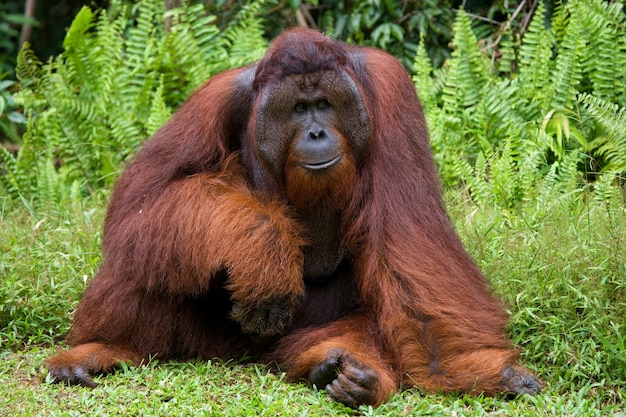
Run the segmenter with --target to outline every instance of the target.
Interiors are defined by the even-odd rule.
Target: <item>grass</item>
[[[84,288],[85,280],[94,275],[100,261],[100,233],[107,197],[103,195],[35,214],[0,199],[0,415],[22,416],[121,415],[202,415],[327,416],[331,415],[526,416],[625,416],[626,374],[626,243],[626,212],[624,205],[586,200],[584,193],[545,197],[508,211],[491,207],[477,207],[460,192],[447,194],[451,216],[469,251],[492,281],[495,291],[509,304],[511,315],[510,335],[523,352],[522,360],[547,383],[542,395],[512,399],[426,394],[417,389],[403,390],[378,409],[364,407],[356,413],[302,384],[288,384],[262,366],[204,361],[173,363],[152,363],[136,368],[123,367],[112,375],[98,378],[100,385],[93,390],[47,383],[43,362],[56,348],[63,348],[62,335],[68,330],[72,312]]]
[[[608,409],[601,411],[601,404],[584,389],[560,394],[550,391],[535,398],[527,397],[506,401],[502,399],[449,396],[432,394],[426,395],[416,390],[407,390],[395,395],[391,401],[376,409],[364,407],[356,413],[328,399],[325,393],[311,390],[303,384],[286,384],[280,376],[269,374],[263,367],[223,364],[215,361],[175,363],[153,363],[137,368],[124,368],[112,375],[96,379],[101,383],[93,390],[80,387],[70,387],[42,382],[41,362],[52,352],[50,348],[33,348],[25,351],[4,354],[2,358],[0,415],[22,416],[31,415],[60,416],[80,415],[203,416],[344,416],[359,414],[369,416],[412,416],[416,415],[439,416],[497,415],[508,416],[559,416],[568,415],[592,416],[609,415]]]

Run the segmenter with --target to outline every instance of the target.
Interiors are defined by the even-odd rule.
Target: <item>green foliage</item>
[[[13,97],[12,91],[15,87],[17,83],[11,80],[3,80],[0,75],[0,139],[4,137],[8,138],[11,142],[16,143],[20,141],[20,137],[17,126],[25,124],[26,120],[22,113],[17,110],[17,106]]]
[[[626,250],[623,241],[626,231],[626,218],[621,195],[607,195],[595,201],[590,198],[591,192],[565,194],[556,189],[545,190],[545,197],[512,209],[489,207],[476,208],[467,195],[457,191],[449,192],[451,217],[459,220],[456,226],[465,243],[512,312],[511,330],[515,343],[523,346],[525,361],[539,367],[541,376],[556,396],[576,392],[582,398],[620,404],[619,387],[626,387],[626,370],[623,353],[617,353],[624,343],[623,319],[626,315]],[[616,191],[617,187],[609,186],[607,190]],[[582,412],[571,415],[590,415]]]
[[[14,78],[13,73],[15,62],[15,58],[17,54],[19,33],[19,27],[25,25],[40,26],[36,20],[17,12],[18,9],[21,12],[24,6],[21,4],[7,4],[7,2],[0,2],[0,81],[8,77]],[[0,116],[3,113],[0,107]]]
[[[625,335],[623,320],[626,315],[626,246],[622,244],[626,231],[626,215],[618,195],[599,200],[551,191],[550,197],[510,209],[477,206],[462,190],[452,189],[446,195],[451,217],[466,246],[510,309],[511,319],[510,335],[523,354],[522,362],[537,372],[545,384],[545,392],[535,397],[525,396],[513,399],[434,394],[426,394],[418,389],[404,389],[379,408],[361,407],[359,414],[371,416],[421,415],[438,416],[599,416],[620,415],[626,390],[626,369],[623,358]],[[63,206],[61,211],[50,211],[37,220],[21,207],[5,213],[0,196],[0,345],[0,415],[261,415],[276,416],[311,415],[356,415],[331,399],[324,391],[314,391],[304,384],[289,384],[279,375],[271,375],[262,367],[208,361],[152,362],[140,367],[123,367],[112,375],[96,378],[102,384],[93,390],[46,383],[45,359],[64,346],[60,341],[70,326],[71,315],[87,282],[101,264],[100,244],[107,194],[103,193]]]
[[[453,20],[453,0],[408,0],[400,2],[388,0],[358,0],[354,1],[334,0],[290,0],[289,4],[293,10],[300,8],[307,11],[310,16],[315,15],[314,22],[309,21],[313,26],[335,38],[388,50],[408,66],[415,54],[418,41],[421,37],[426,50],[437,67],[449,56],[448,43],[452,36],[450,26]]]
[[[0,344],[3,349],[22,347],[31,344],[51,343],[62,338],[69,329],[68,313],[72,311],[83,291],[88,277],[92,277],[100,263],[100,241],[102,217],[101,211],[83,206],[80,199],[69,199],[62,212],[50,211],[40,219],[23,209],[11,210],[11,218],[6,218],[4,202],[0,199],[0,284]],[[103,207],[105,202],[103,193],[93,197],[92,204],[98,200]]]
[[[509,207],[553,188],[565,192],[580,190],[597,181],[606,184],[623,185],[626,172],[626,18],[621,4],[595,0],[591,1],[573,0],[556,8],[549,26],[545,25],[546,12],[541,1],[523,39],[516,41],[504,33],[498,60],[489,60],[495,55],[481,48],[468,14],[459,12],[455,21],[452,56],[441,71],[435,72],[433,81],[425,82],[425,75],[432,70],[424,64],[423,53],[417,55],[414,72],[419,94],[423,97],[431,132],[432,144],[445,183],[449,185],[464,183],[479,203]]]
[[[201,5],[190,5],[167,12],[172,19],[171,31],[165,32],[163,21],[163,2],[146,0],[138,3],[131,16],[121,3],[114,2],[108,11],[94,12],[86,6],[78,13],[66,35],[63,54],[44,63],[40,62],[27,44],[18,57],[17,73],[22,89],[15,97],[28,116],[28,125],[19,151],[16,156],[2,149],[0,156],[0,183],[14,199],[27,205],[43,206],[62,203],[67,197],[67,189],[75,190],[76,198],[112,184],[123,163],[135,152],[145,138],[156,131],[191,92],[212,75],[231,67],[248,63],[261,57],[267,44],[261,35],[261,20],[256,16],[263,3],[257,2],[245,7],[224,31],[217,30],[214,17],[206,15]]]
[[[465,243],[510,309],[512,340],[522,348],[523,359],[545,382],[545,395],[512,399],[425,394],[416,389],[399,392],[380,408],[361,407],[362,415],[435,415],[598,416],[623,414],[626,379],[624,362],[626,301],[626,216],[623,185],[626,166],[626,30],[622,2],[570,0],[553,11],[548,23],[542,1],[522,38],[517,37],[510,26],[503,29],[500,43],[486,44],[472,15],[459,12],[454,27],[453,54],[442,68],[432,64],[427,41],[422,40],[414,60],[413,79],[426,110],[433,146],[448,192],[449,213]],[[162,1],[144,0],[131,11],[115,2],[108,11],[81,10],[68,32],[62,55],[42,63],[27,46],[20,54],[17,67],[21,88],[18,98],[29,120],[17,155],[0,147],[0,344],[0,414],[98,415],[102,414],[233,415],[353,415],[321,392],[285,382],[259,368],[209,362],[160,364],[153,362],[138,368],[123,367],[94,390],[46,384],[42,362],[53,350],[34,347],[58,342],[69,328],[71,314],[87,281],[100,265],[100,239],[108,189],[122,166],[146,137],[154,133],[198,84],[218,71],[259,58],[266,47],[257,2],[249,2],[224,30],[217,30],[214,19],[196,5],[167,12],[174,22],[170,32],[164,31]],[[7,98],[14,85],[2,84],[0,96]]]
[[[402,1],[382,0],[290,0],[286,2],[280,2],[275,9],[281,14],[269,13],[269,33],[276,34],[276,30],[285,26],[306,24],[310,27],[314,27],[338,39],[376,47],[387,50],[397,57],[409,68],[420,40],[435,67],[439,68],[450,56],[449,43],[453,36],[451,27],[458,8],[463,7],[480,23],[474,25],[478,29],[480,41],[489,44],[501,36],[500,29],[504,25],[498,21],[509,19],[506,23],[508,38],[502,43],[511,42],[511,34],[523,31],[528,16],[535,7],[536,2],[512,0],[480,0],[471,2],[460,0],[406,0]],[[285,11],[288,6],[291,10]]]
[[[580,105],[593,120],[597,122],[598,133],[591,143],[585,144],[588,149],[596,151],[600,158],[606,161],[605,171],[624,172],[626,165],[626,109],[618,105],[600,97],[584,93],[579,98]]]

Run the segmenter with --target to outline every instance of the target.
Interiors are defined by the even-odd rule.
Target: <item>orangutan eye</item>
[[[295,111],[299,113],[301,113],[306,111],[306,105],[303,103],[297,103],[294,108]]]
[[[329,107],[330,105],[330,103],[325,99],[323,99],[318,102],[317,106],[319,109],[323,109]]]

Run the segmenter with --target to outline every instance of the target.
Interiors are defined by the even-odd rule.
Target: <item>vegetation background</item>
[[[183,2],[113,0],[84,7],[77,1],[44,2],[26,18],[21,1],[0,2],[0,396],[0,415],[352,415],[351,411],[303,385],[288,384],[259,365],[213,361],[159,364],[155,361],[136,369],[123,367],[93,390],[47,383],[43,360],[62,344],[76,304],[100,262],[101,228],[111,185],[135,151],[205,79],[222,70],[261,58],[269,40],[285,27],[300,24],[318,28],[339,39],[381,47],[394,53],[406,66],[424,104],[451,217],[470,252],[490,278],[496,291],[508,304],[511,316],[510,334],[522,352],[522,358],[545,382],[544,394],[513,399],[427,394],[417,389],[403,390],[378,409],[362,407],[356,415],[585,415],[624,415],[626,388],[626,187],[626,18],[623,1],[584,0],[552,1],[351,0]],[[29,25],[33,33],[18,54],[19,37]]]

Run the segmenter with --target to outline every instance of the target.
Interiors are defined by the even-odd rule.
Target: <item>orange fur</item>
[[[363,403],[378,405],[403,384],[435,391],[495,394],[499,392],[538,392],[541,383],[517,364],[517,353],[506,336],[506,312],[463,247],[447,217],[429,144],[423,111],[411,81],[398,61],[382,51],[335,43],[315,31],[291,30],[274,40],[261,63],[219,74],[201,87],[144,147],[121,176],[112,195],[104,230],[104,263],[78,306],[68,340],[72,348],[48,360],[50,374],[56,379],[92,385],[89,374],[109,370],[118,360],[139,363],[154,355],[160,360],[197,357],[239,357],[247,352],[253,359],[279,364],[293,380],[307,378],[313,383],[323,382],[332,397],[353,407]],[[326,100],[320,110],[330,144],[319,153],[325,158],[343,155],[336,165],[311,171],[300,160],[318,152],[313,144],[294,150],[294,144],[308,133],[292,120],[293,104],[309,93]]]

